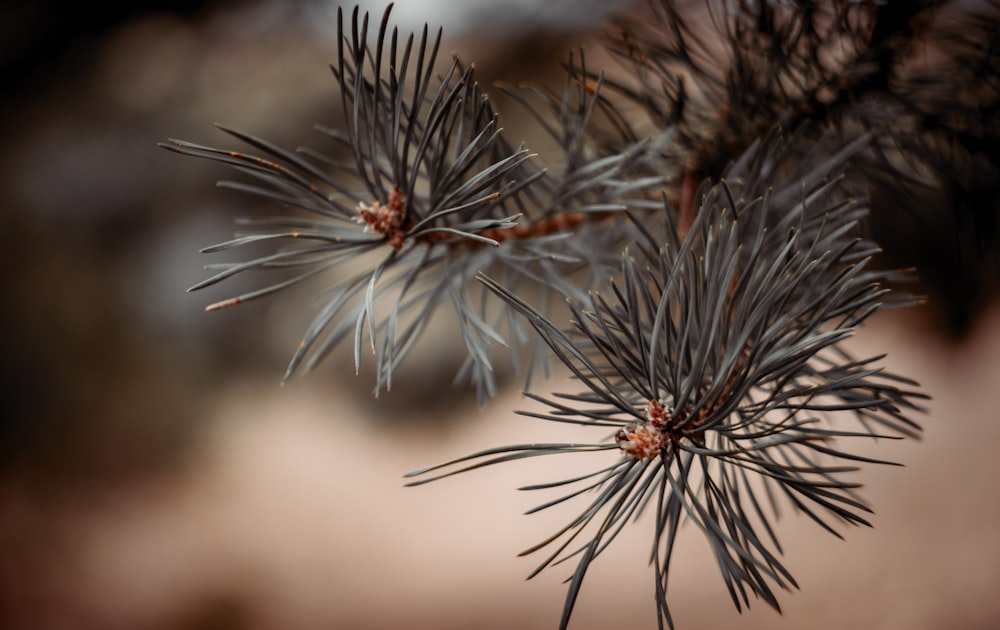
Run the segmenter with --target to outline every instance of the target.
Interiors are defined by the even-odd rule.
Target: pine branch
[[[660,623],[673,627],[666,596],[670,560],[681,520],[690,520],[708,539],[736,608],[749,607],[752,595],[779,609],[775,590],[795,588],[795,581],[780,559],[781,550],[768,514],[756,497],[762,493],[782,497],[834,535],[841,524],[867,525],[868,508],[857,495],[858,484],[842,478],[857,471],[856,462],[887,463],[856,455],[846,448],[856,438],[917,438],[921,431],[910,415],[921,410],[918,385],[879,366],[880,357],[852,358],[841,346],[887,297],[878,272],[867,269],[875,246],[858,236],[859,208],[844,187],[817,174],[788,180],[771,179],[775,192],[765,197],[743,197],[734,192],[741,182],[753,189],[752,172],[775,148],[759,144],[727,171],[725,178],[707,191],[686,240],[665,244],[649,236],[622,256],[620,277],[607,294],[595,291],[582,301],[570,300],[573,327],[564,330],[503,285],[481,275],[480,280],[521,314],[571,373],[582,390],[532,398],[550,409],[525,415],[592,428],[597,435],[590,443],[523,444],[491,449],[407,474],[417,485],[497,463],[564,453],[608,452],[605,467],[583,477],[532,486],[530,490],[572,489],[533,511],[583,497],[585,507],[567,526],[525,553],[555,548],[532,573],[574,559],[561,626],[566,627],[587,570],[630,521],[647,509],[654,509],[653,559]]]
[[[475,80],[474,70],[455,59],[435,78],[441,33],[429,37],[428,29],[401,42],[397,29],[390,26],[391,5],[382,17],[371,49],[368,42],[369,18],[355,9],[348,20],[338,11],[338,59],[332,70],[339,85],[347,132],[320,129],[354,158],[347,164],[312,149],[289,151],[243,132],[222,129],[262,153],[262,157],[175,140],[162,145],[176,152],[224,163],[256,181],[224,181],[223,186],[265,198],[303,213],[242,222],[245,230],[234,239],[204,250],[212,253],[264,242],[280,247],[275,252],[240,263],[225,264],[217,274],[192,287],[194,291],[247,271],[278,270],[296,274],[263,288],[209,305],[208,311],[241,304],[314,277],[336,277],[337,270],[367,255],[377,261],[364,272],[341,279],[324,291],[328,297],[314,317],[286,371],[287,379],[300,367],[311,368],[337,346],[352,339],[356,369],[366,342],[376,361],[376,393],[391,386],[393,372],[418,341],[432,313],[448,302],[457,316],[469,358],[456,379],[471,381],[482,400],[496,391],[490,346],[506,345],[505,335],[520,336],[519,326],[496,300],[481,300],[482,289],[471,280],[480,270],[505,279],[511,285],[538,291],[571,290],[581,269],[603,278],[617,248],[630,237],[631,225],[614,217],[649,208],[662,180],[637,168],[644,142],[617,154],[596,154],[588,141],[595,96],[571,81],[562,95],[526,89],[542,96],[552,115],[551,132],[562,140],[555,170],[538,167],[530,150],[507,143],[494,108]],[[531,375],[545,355],[529,349]],[[520,349],[510,346],[518,365]]]

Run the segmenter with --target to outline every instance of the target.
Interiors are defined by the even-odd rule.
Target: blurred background
[[[2,420],[0,424],[0,629],[70,629],[556,628],[568,571],[557,568],[525,582],[536,561],[514,556],[564,523],[572,512],[520,516],[542,498],[516,492],[519,485],[564,476],[560,461],[493,469],[413,490],[401,487],[407,470],[497,444],[564,439],[559,430],[512,414],[525,406],[515,383],[481,412],[470,393],[449,387],[460,357],[427,349],[411,358],[388,397],[371,399],[371,374],[355,376],[349,351],[281,387],[280,376],[311,314],[296,309],[309,299],[279,299],[205,315],[204,305],[240,292],[242,278],[193,294],[184,291],[206,275],[201,247],[229,238],[234,218],[254,213],[254,200],[213,187],[225,169],[156,148],[167,137],[227,147],[231,142],[211,125],[216,121],[287,146],[320,145],[312,124],[339,125],[335,85],[327,65],[335,59],[335,5],[313,0],[170,0],[109,6],[8,1],[0,4],[0,139],[0,288]],[[859,477],[876,512],[873,530],[851,529],[842,542],[788,512],[779,524],[789,566],[803,590],[783,596],[781,617],[762,604],[740,616],[733,608],[698,532],[689,531],[672,572],[673,615],[680,628],[992,628],[1000,626],[1000,456],[1000,308],[988,300],[960,335],[947,327],[933,301],[922,307],[879,314],[854,342],[858,353],[888,354],[887,366],[920,381],[932,399],[924,441],[861,445],[863,453],[905,463],[905,468],[869,467]],[[520,0],[454,3],[444,0],[400,0],[394,13],[403,30],[443,24],[447,51],[476,62],[480,81],[561,81],[558,63],[573,46],[592,45],[609,11],[626,9],[625,3]],[[651,524],[644,520],[593,567],[575,613],[573,628],[654,627],[653,579],[646,564]],[[589,65],[609,63],[595,50]],[[383,4],[362,5],[380,15]]]

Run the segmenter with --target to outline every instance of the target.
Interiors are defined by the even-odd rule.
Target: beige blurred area
[[[552,495],[518,492],[518,486],[566,477],[583,463],[564,458],[494,467],[425,486],[406,489],[402,475],[409,470],[499,444],[566,440],[565,428],[514,414],[529,407],[513,377],[500,379],[505,391],[481,411],[470,393],[450,387],[461,349],[455,343],[424,344],[398,376],[393,392],[373,400],[371,373],[356,375],[346,347],[316,371],[280,385],[282,371],[309,317],[307,294],[205,315],[203,305],[251,286],[242,279],[192,295],[184,290],[204,277],[200,247],[229,238],[234,217],[261,211],[256,201],[213,187],[225,170],[158,149],[155,143],[173,137],[216,145],[235,145],[211,125],[218,121],[288,146],[319,145],[312,123],[338,124],[335,85],[326,65],[335,58],[330,21],[312,4],[216,2],[183,10],[135,10],[86,38],[41,28],[29,9],[11,9],[9,24],[32,26],[66,44],[9,85],[0,122],[0,226],[3,407],[0,448],[0,628],[14,630],[548,629],[557,627],[570,568],[563,564],[525,581],[542,557],[516,555],[565,524],[578,504],[529,516],[521,514]],[[786,508],[777,529],[800,590],[781,594],[782,615],[759,602],[742,615],[733,608],[700,533],[687,529],[677,551],[669,590],[678,629],[740,628],[989,629],[1000,625],[1000,350],[1000,306],[988,307],[960,338],[942,332],[933,305],[879,314],[851,343],[858,354],[888,354],[884,365],[919,381],[932,397],[922,441],[860,442],[858,452],[903,463],[903,467],[868,466],[857,476],[874,511],[873,528],[849,528],[840,541]],[[570,626],[577,629],[656,628],[652,573],[647,563],[652,523],[647,518],[629,527],[590,571]],[[570,32],[461,30],[444,48],[477,63],[485,79],[559,81],[559,57],[593,35],[582,25]],[[556,374],[546,388],[566,391],[565,375]]]

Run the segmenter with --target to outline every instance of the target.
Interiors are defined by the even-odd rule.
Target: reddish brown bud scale
[[[673,431],[673,419],[669,411],[659,400],[651,400],[647,402],[644,420],[634,422],[619,430],[615,436],[616,441],[623,452],[640,460],[650,459],[661,455],[670,443],[677,438]]]
[[[404,227],[407,215],[405,200],[398,187],[394,187],[390,193],[387,203],[383,205],[377,201],[371,206],[359,202],[357,209],[358,213],[357,222],[365,226],[366,231],[371,231],[383,235],[389,244],[395,249],[400,249],[405,241],[406,235]]]
[[[647,403],[646,413],[648,421],[654,426],[659,429],[665,429],[671,419],[669,411],[657,400],[652,400]]]

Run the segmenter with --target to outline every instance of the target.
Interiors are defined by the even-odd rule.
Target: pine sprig
[[[496,463],[561,453],[608,452],[608,464],[591,475],[531,486],[530,490],[570,489],[533,512],[573,499],[583,500],[586,507],[567,526],[524,553],[553,548],[534,572],[567,561],[575,561],[560,625],[566,628],[585,575],[594,561],[634,517],[652,508],[655,592],[661,625],[674,626],[667,603],[667,577],[680,523],[689,519],[709,542],[735,607],[743,609],[756,597],[778,609],[776,590],[796,587],[793,578],[780,559],[781,549],[772,522],[779,508],[763,506],[757,496],[779,497],[838,537],[838,524],[869,524],[864,515],[870,510],[857,494],[858,484],[843,477],[857,470],[857,463],[888,463],[852,453],[847,447],[856,437],[895,438],[919,436],[920,428],[910,417],[924,397],[913,382],[879,367],[880,357],[855,359],[841,347],[887,295],[876,272],[868,269],[875,247],[858,236],[857,204],[844,187],[819,175],[790,181],[765,197],[739,198],[732,191],[750,178],[737,167],[761,161],[759,146],[727,173],[734,182],[721,181],[707,191],[687,238],[664,244],[652,237],[639,242],[622,258],[619,279],[607,294],[593,291],[584,302],[569,300],[574,325],[566,331],[502,285],[480,275],[481,281],[520,313],[573,376],[581,390],[549,396],[529,395],[549,409],[524,415],[595,429],[593,443],[525,444],[491,449],[407,474],[421,484]],[[788,190],[802,190],[798,201]]]
[[[218,273],[191,288],[201,289],[248,270],[279,270],[290,274],[287,279],[208,306],[211,311],[269,295],[314,276],[327,277],[362,259],[376,261],[324,290],[324,300],[286,370],[286,379],[300,368],[310,369],[338,345],[352,339],[356,368],[365,344],[376,357],[376,393],[391,386],[393,373],[419,339],[434,311],[448,302],[457,316],[468,358],[456,378],[474,384],[481,400],[496,391],[490,346],[507,345],[506,336],[525,337],[506,308],[471,280],[478,271],[486,271],[515,287],[570,291],[580,269],[600,277],[632,230],[628,222],[613,219],[625,210],[649,209],[650,191],[660,188],[661,178],[637,169],[642,143],[620,154],[598,154],[587,140],[593,108],[592,91],[570,84],[563,95],[543,94],[554,115],[549,130],[562,141],[549,169],[538,166],[530,150],[506,142],[496,111],[474,78],[474,68],[455,59],[437,75],[441,31],[431,38],[426,25],[418,38],[411,34],[403,43],[396,28],[390,26],[391,5],[382,16],[371,47],[368,15],[355,8],[349,20],[338,10],[338,59],[331,69],[339,84],[346,131],[319,127],[350,159],[347,163],[311,149],[290,151],[243,132],[222,129],[261,153],[263,157],[176,140],[163,144],[173,151],[228,164],[253,181],[222,181],[223,186],[256,195],[304,214],[241,221],[245,231],[234,239],[205,249],[210,253],[271,241],[281,249],[245,262],[209,266]],[[545,355],[529,349],[529,376]],[[517,347],[510,345],[515,364],[520,364]],[[600,230],[588,226],[597,220],[604,224]]]

